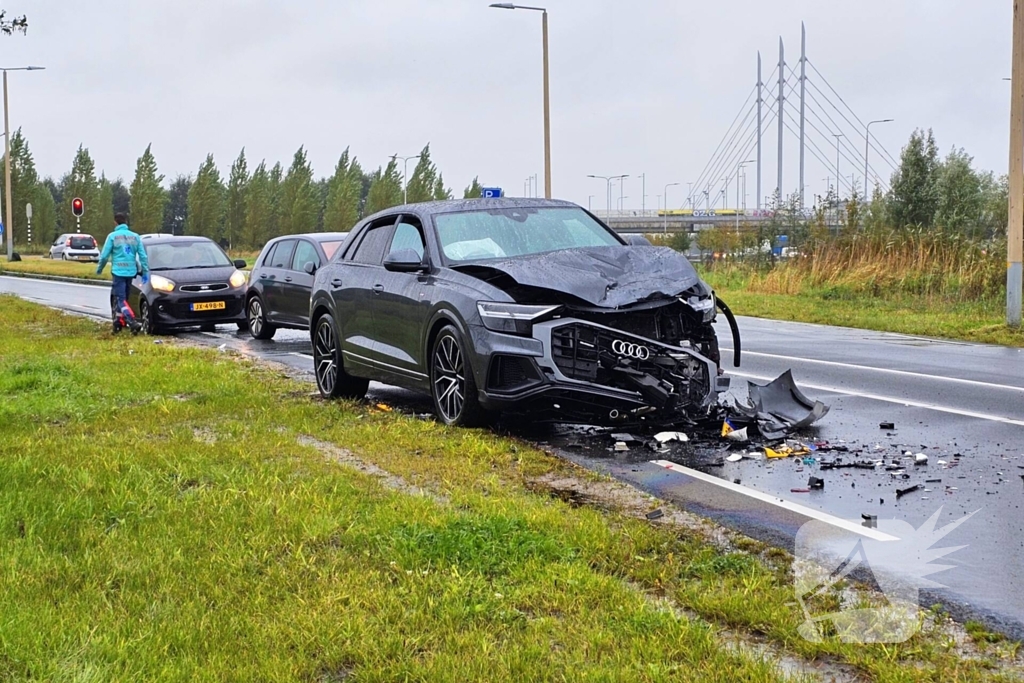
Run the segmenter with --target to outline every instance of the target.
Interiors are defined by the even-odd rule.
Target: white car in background
[[[100,254],[97,242],[93,236],[86,234],[75,233],[61,235],[51,246],[49,252],[49,259],[61,259],[67,261],[85,261],[98,262]]]

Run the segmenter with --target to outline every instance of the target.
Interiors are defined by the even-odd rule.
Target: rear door
[[[332,268],[331,288],[345,365],[350,366],[360,366],[356,374],[379,379],[379,355],[376,348],[373,309],[373,288],[379,282],[384,269],[382,265],[385,250],[389,245],[397,216],[389,216],[373,222],[361,231],[354,243],[347,246],[339,267]]]
[[[315,245],[308,239],[298,239],[296,245],[288,271],[280,284],[283,294],[284,320],[291,324],[308,328],[310,299],[314,277],[305,271],[306,263],[312,263],[317,270],[322,265],[319,252]]]
[[[264,262],[264,266],[260,274],[260,280],[263,285],[264,295],[264,308],[266,317],[273,322],[286,322],[286,306],[285,293],[283,288],[284,280],[289,271],[292,255],[294,251],[296,240],[292,239],[279,241],[268,255]]]

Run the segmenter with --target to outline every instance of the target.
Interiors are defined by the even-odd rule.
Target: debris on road
[[[807,488],[791,488],[791,492],[794,493],[809,493],[811,489]]]
[[[798,444],[794,447],[787,443],[783,444],[774,448],[769,447],[765,447],[765,454],[768,459],[778,459],[785,458],[796,455],[804,455],[810,453],[809,449],[804,444]]]
[[[649,520],[655,520],[664,517],[663,509],[659,508],[645,514],[645,518]]]
[[[654,439],[660,444],[664,444],[673,441],[686,442],[690,441],[688,437],[685,433],[676,431],[663,431],[654,435]]]
[[[863,520],[862,525],[869,528],[877,528],[877,515],[862,513],[861,516]]]
[[[732,462],[737,462],[743,459],[744,454],[732,454],[726,458],[727,461]]]
[[[920,489],[920,485],[915,485],[902,489],[897,489],[896,494],[897,500],[903,496],[916,491]]]
[[[725,439],[736,442],[745,443],[749,441],[748,428],[746,427],[738,430],[734,430],[725,435]]]
[[[617,442],[622,442],[629,443],[643,441],[640,438],[628,433],[614,433],[610,435],[611,439]]]
[[[822,479],[814,476],[810,476],[808,482],[808,487],[811,489],[825,489],[825,481]]]
[[[624,452],[629,451],[629,447],[627,443],[623,441],[617,441],[614,445],[614,451],[619,452]]]
[[[928,456],[922,453],[918,453],[914,455],[915,461],[915,465],[926,465],[928,462]]]
[[[892,422],[881,422],[879,425],[879,429],[884,430],[894,430],[896,425]]]
[[[735,409],[747,418],[756,421],[760,434],[768,439],[780,439],[798,430],[809,426],[823,417],[829,412],[829,407],[819,401],[812,401],[799,390],[794,381],[791,369],[766,385],[748,382],[749,405],[735,401]]]

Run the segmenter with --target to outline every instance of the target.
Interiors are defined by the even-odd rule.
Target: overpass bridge
[[[774,211],[766,210],[721,209],[701,210],[682,209],[684,210],[610,211],[592,211],[596,216],[620,233],[650,233],[665,232],[669,233],[688,232],[711,228],[721,225],[748,225],[766,222],[774,219]]]

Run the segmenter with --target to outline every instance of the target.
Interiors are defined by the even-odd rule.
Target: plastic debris
[[[731,441],[744,443],[749,441],[748,432],[748,428],[745,427],[738,430],[734,430],[725,435],[726,439]]]
[[[721,437],[727,437],[736,430],[732,423],[727,419],[723,421],[721,432]]]
[[[877,515],[862,513],[861,516],[863,520],[862,525],[868,528],[877,528]]]
[[[915,461],[915,465],[926,465],[928,462],[928,456],[922,453],[918,453],[914,455]]]
[[[794,447],[787,443],[783,444],[774,448],[765,447],[765,455],[769,458],[784,458],[796,455],[804,455],[810,452],[806,446],[798,443]]]
[[[895,424],[892,422],[881,422],[879,425],[879,429],[884,430],[891,430],[895,429]]]
[[[897,489],[896,494],[897,499],[903,496],[916,491],[920,489],[920,486],[915,484],[915,485],[902,489]]]
[[[645,517],[649,520],[653,520],[658,519],[664,516],[664,513],[662,509],[658,508],[646,514]]]
[[[814,476],[810,476],[808,482],[808,487],[811,489],[825,489],[825,481],[822,479]]]
[[[805,488],[791,488],[791,492],[794,493],[809,493],[811,489]]]
[[[382,403],[378,403],[374,406],[379,410],[385,412],[392,412],[393,410],[389,405]]]
[[[688,436],[684,433],[681,432],[666,431],[660,432],[654,435],[654,439],[660,444],[662,444],[673,441],[688,442],[689,440]]]
[[[628,443],[641,441],[641,439],[631,434],[627,433],[614,433],[610,435],[612,440],[619,442],[624,442]]]
[[[819,401],[813,401],[808,398],[797,388],[791,371],[787,371],[765,386],[752,382],[748,382],[749,404],[743,404],[737,401],[734,408],[748,418],[756,420],[759,432],[767,439],[778,439],[808,426],[824,417],[829,411],[829,407]]]
[[[614,451],[618,452],[622,452],[629,451],[629,447],[627,443],[622,441],[617,441],[614,445]]]
[[[730,462],[737,462],[743,459],[744,454],[732,454],[725,459]]]
[[[817,464],[817,459],[813,457],[806,457],[802,460],[804,465],[812,466]]]

